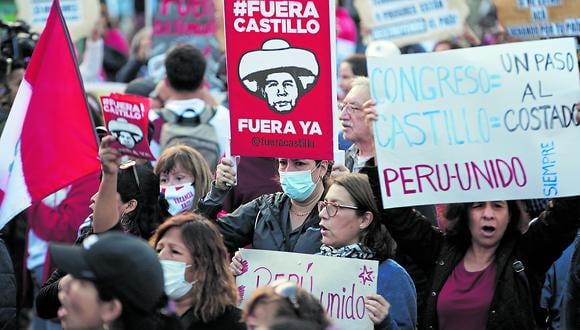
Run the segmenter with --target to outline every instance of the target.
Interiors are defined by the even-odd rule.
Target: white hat
[[[251,51],[244,54],[241,59],[238,68],[239,77],[248,90],[255,93],[258,88],[257,83],[252,76],[257,73],[265,71],[280,69],[282,71],[287,71],[294,74],[302,84],[303,89],[306,91],[312,87],[319,73],[319,66],[314,53],[308,50],[299,48],[292,48],[286,40],[278,39],[271,39],[264,42],[260,50]]]
[[[401,53],[399,48],[393,42],[386,40],[374,40],[369,43],[365,52],[366,57],[387,57],[395,55],[400,55]]]
[[[110,132],[122,131],[131,133],[132,134],[136,135],[142,138],[143,137],[143,133],[140,128],[136,125],[128,122],[125,118],[116,118],[115,120],[111,120],[108,124],[108,128]]]

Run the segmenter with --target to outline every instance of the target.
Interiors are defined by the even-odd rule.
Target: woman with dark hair
[[[79,236],[75,243],[77,245],[81,244],[87,236],[91,234],[117,230],[147,239],[149,239],[161,222],[158,200],[159,196],[159,180],[154,174],[152,168],[146,165],[138,165],[134,162],[120,164],[120,154],[118,150],[109,147],[110,142],[115,138],[108,136],[103,139],[99,152],[102,165],[102,176],[99,189],[91,199],[90,207],[94,212],[81,227]],[[60,304],[58,300],[58,291],[61,286],[61,279],[67,274],[60,269],[56,269],[42,287],[36,299],[36,305],[38,316],[47,319],[55,318]]]
[[[171,319],[161,316],[160,309],[166,305],[167,299],[163,292],[163,272],[154,251],[141,239],[120,233],[108,233],[101,236],[90,236],[82,246],[70,246],[58,244],[50,244],[49,252],[57,267],[71,274],[63,279],[58,297],[62,304],[57,313],[63,329],[117,329],[121,330],[142,329],[172,329]]]
[[[574,238],[580,215],[580,197],[555,199],[550,202],[550,206],[531,224],[525,234],[519,231],[518,226],[522,218],[519,202],[504,200],[453,204],[448,207],[445,217],[449,220],[447,235],[442,233],[413,208],[405,208],[385,210],[383,217],[384,222],[402,250],[411,257],[430,277],[430,289],[425,297],[424,309],[419,322],[419,329],[534,329],[534,303],[536,299],[532,280],[542,276]]]
[[[344,174],[334,179],[323,201],[318,204],[322,242],[321,250],[319,254],[329,256],[376,260],[380,262],[378,271],[377,294],[368,296],[365,302],[366,311],[375,325],[375,329],[415,329],[417,316],[416,295],[415,287],[409,274],[398,264],[393,259],[396,245],[384,224],[380,222],[379,213],[367,175],[361,174]]]
[[[359,76],[368,77],[366,58],[365,54],[355,54],[345,59],[345,60],[340,63],[339,70],[339,87],[342,93],[343,97],[349,92],[352,86],[352,83],[355,77]]]
[[[148,165],[138,166],[135,162],[121,163],[121,155],[118,149],[109,146],[116,139],[110,135],[102,139],[99,155],[101,161],[103,174],[99,190],[93,198],[94,203],[92,228],[94,233],[99,233],[107,231],[117,226],[121,227],[123,231],[128,232],[134,235],[149,239],[161,221],[158,204],[159,194],[159,180]]]
[[[197,214],[191,213],[184,213],[166,220],[158,229],[150,241],[151,245],[155,247],[162,264],[165,281],[165,292],[174,303],[174,310],[181,318],[183,329],[246,329],[245,325],[241,321],[241,311],[236,308],[238,297],[238,291],[233,277],[228,268],[227,252],[220,234],[213,223]]]
[[[267,286],[259,288],[253,292],[245,306],[242,318],[249,330],[262,329],[267,329],[278,321],[283,319],[292,320],[299,320],[307,323],[309,327],[300,329],[309,329],[324,330],[330,328],[331,322],[328,317],[324,308],[316,298],[295,283],[283,280],[278,280]]]
[[[220,217],[217,221],[218,228],[223,236],[226,246],[232,252],[251,243],[255,249],[313,254],[319,251],[320,241],[319,219],[316,204],[321,200],[326,188],[325,181],[328,175],[328,171],[332,166],[325,160],[296,159],[280,158],[278,162],[278,171],[283,192],[263,195],[241,206],[233,212]],[[200,204],[198,210],[210,218],[214,220],[222,208],[223,201],[231,186],[235,184],[236,173],[229,158],[224,158],[217,167],[216,178],[211,190]],[[242,267],[238,257],[234,257],[232,267],[235,276],[241,272]]]

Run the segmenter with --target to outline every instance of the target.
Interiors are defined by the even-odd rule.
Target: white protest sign
[[[83,37],[89,36],[96,23],[100,16],[100,6],[98,0],[60,0],[60,6],[73,42]],[[32,30],[40,33],[44,28],[53,0],[16,0],[16,4],[18,9],[18,18],[23,20],[31,25]]]
[[[533,39],[543,37],[568,36],[580,35],[580,1],[576,0],[493,0],[497,8],[498,18],[508,34],[513,37],[523,39]]]
[[[364,304],[365,296],[376,293],[378,273],[378,261],[302,254],[273,251],[240,249],[241,257],[248,263],[244,263],[244,273],[236,278],[237,285],[242,299],[241,306],[246,304],[253,291],[278,279],[284,279],[295,282],[318,299],[327,312],[333,323],[341,329],[373,329],[373,323],[367,315]]]
[[[393,0],[355,0],[354,4],[358,11],[363,24],[370,30],[372,40],[389,40],[400,46],[411,44],[430,39],[443,39],[463,32],[465,19],[469,12],[469,9],[463,0],[409,0],[405,1]]]
[[[372,96],[377,101],[378,121],[373,124],[383,202],[386,208],[426,204],[488,200],[543,198],[580,194],[578,182],[578,142],[580,138],[580,123],[575,118],[579,110],[576,103],[580,101],[580,85],[574,38],[508,44],[435,53],[398,56],[385,59],[369,57],[368,64]]]

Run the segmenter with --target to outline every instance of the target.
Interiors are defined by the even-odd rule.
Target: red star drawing
[[[362,271],[358,276],[362,281],[364,286],[365,285],[367,281],[372,282],[373,282],[373,278],[372,275],[374,271],[368,270],[365,265],[364,267],[363,265],[363,269]]]

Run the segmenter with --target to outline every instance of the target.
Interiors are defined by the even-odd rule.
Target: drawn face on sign
[[[108,123],[108,128],[112,135],[117,138],[118,142],[125,147],[132,149],[140,142],[143,140],[143,133],[138,126],[128,122],[125,118],[118,118],[115,120],[113,120]]]
[[[315,55],[308,50],[290,47],[289,43],[281,39],[272,39],[265,42],[260,50],[249,51],[242,56],[238,69],[239,77],[244,86],[249,92],[265,101],[270,109],[277,113],[288,113],[295,109],[299,99],[313,87],[318,79],[319,67]]]
[[[296,81],[290,73],[284,72],[280,72],[278,73],[271,73],[266,76],[262,94],[265,97],[268,104],[272,110],[278,112],[291,111],[295,107],[298,96],[298,89]]]

